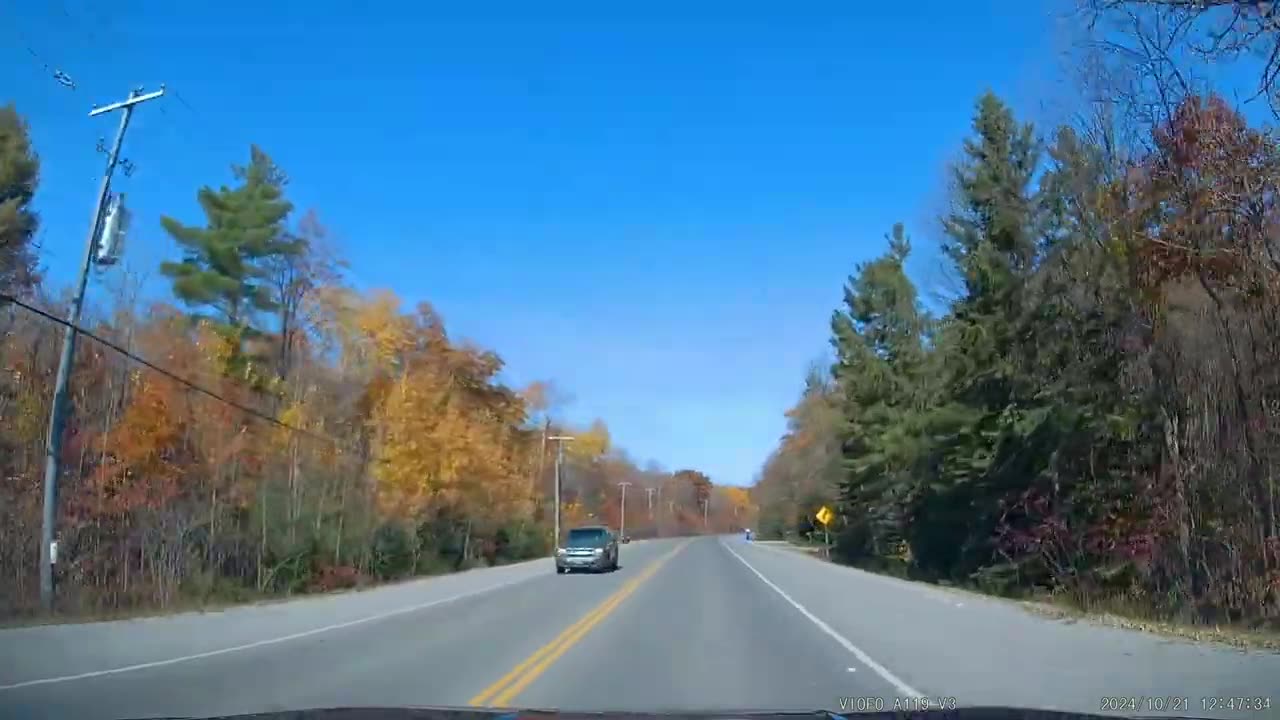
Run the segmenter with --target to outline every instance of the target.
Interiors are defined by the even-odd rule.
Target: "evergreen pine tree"
[[[878,259],[860,265],[845,287],[845,309],[833,314],[832,325],[836,362],[833,372],[837,385],[837,396],[844,419],[843,446],[846,474],[842,489],[845,517],[850,519],[849,529],[840,537],[840,551],[849,560],[894,556],[903,538],[903,508],[911,495],[920,449],[908,429],[916,424],[917,407],[915,389],[923,357],[924,316],[920,310],[915,287],[905,273],[904,263],[910,252],[910,243],[901,224],[896,224],[888,240],[889,250]]]
[[[211,314],[196,314],[217,323],[232,343],[235,357],[239,358],[244,340],[261,332],[255,324],[257,313],[275,309],[270,281],[270,263],[273,258],[304,251],[303,244],[286,232],[285,220],[293,207],[283,194],[287,179],[266,153],[252,145],[249,165],[232,167],[239,184],[235,187],[201,188],[197,197],[206,218],[204,227],[185,225],[168,215],[161,218],[161,224],[183,249],[182,261],[162,263],[160,272],[171,279],[174,295],[191,308],[206,308]]]
[[[38,226],[38,218],[31,205],[38,184],[39,160],[32,148],[27,125],[13,106],[0,107],[0,292],[26,293],[37,285],[36,258],[32,246]]]
[[[918,561],[927,574],[967,576],[987,559],[1000,496],[1007,489],[1002,483],[1024,480],[1013,465],[1000,462],[1003,434],[1022,419],[1009,412],[1019,381],[1014,361],[1024,290],[1037,261],[1036,202],[1031,188],[1041,153],[1032,126],[1018,124],[1009,108],[990,92],[978,100],[971,138],[964,143],[964,159],[955,170],[956,196],[953,210],[942,222],[947,238],[942,247],[964,280],[964,290],[939,334],[937,350],[943,375],[942,391],[930,418],[929,433],[936,443],[932,465],[939,471],[927,483],[915,509],[913,547]]]

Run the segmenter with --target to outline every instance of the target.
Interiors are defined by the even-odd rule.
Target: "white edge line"
[[[955,593],[948,592],[945,588],[883,575],[853,567],[824,562],[807,554],[773,545],[761,544],[757,546],[773,552],[816,560],[834,568],[856,573],[858,577],[864,577],[888,587],[904,589],[928,600],[958,607],[963,607],[960,603],[954,601]]]
[[[861,662],[906,696],[915,697],[924,697],[923,693],[919,692],[903,681],[886,668],[878,663],[863,651],[799,603],[766,577],[726,543],[721,541],[722,546],[761,580],[820,629],[857,658]]]
[[[355,626],[378,620],[421,610],[489,592],[530,580],[540,575],[530,575],[478,589],[406,607],[278,637],[265,639],[249,643],[166,659],[70,675],[36,679],[0,686],[0,691],[100,677],[177,664],[295,640],[323,633]]]

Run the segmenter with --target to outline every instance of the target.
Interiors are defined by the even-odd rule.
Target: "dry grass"
[[[926,583],[931,587],[962,596],[973,596],[1005,602],[1037,615],[1067,623],[1085,622],[1094,625],[1132,630],[1204,643],[1216,643],[1240,649],[1280,651],[1280,628],[1248,627],[1233,625],[1208,625],[1151,616],[1149,610],[1115,600],[1102,599],[1093,601],[1086,607],[1064,596],[1044,596],[1029,598],[1014,598],[986,593],[975,588],[933,583]],[[822,547],[791,543],[769,543],[777,546],[823,559]],[[877,573],[897,579],[903,579],[892,575]]]
[[[1280,631],[1271,628],[1195,623],[1151,616],[1149,611],[1124,603],[1102,600],[1096,601],[1085,607],[1065,598],[1051,597],[1026,600],[1012,600],[1027,610],[1042,616],[1067,622],[1086,622],[1096,625],[1133,630],[1205,643],[1215,643],[1243,649],[1280,651]]]

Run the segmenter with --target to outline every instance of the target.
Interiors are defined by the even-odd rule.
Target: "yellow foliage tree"
[[[526,481],[530,456],[528,438],[520,429],[525,417],[525,403],[516,393],[492,382],[503,364],[496,354],[449,344],[441,320],[428,305],[421,305],[412,318],[380,316],[379,327],[395,327],[404,332],[397,338],[386,332],[379,341],[381,348],[396,347],[403,370],[389,388],[374,417],[377,425],[375,459],[378,499],[385,511],[407,518],[445,508],[462,510],[470,517],[494,521],[526,516],[532,511]]]
[[[604,457],[612,448],[611,437],[607,426],[603,420],[595,419],[587,429],[574,433],[574,440],[566,448],[566,452],[579,459],[586,460],[594,460]]]

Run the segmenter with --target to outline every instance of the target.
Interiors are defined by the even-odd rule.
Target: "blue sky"
[[[161,212],[197,223],[196,188],[230,182],[229,164],[246,160],[250,141],[265,148],[291,176],[290,196],[299,208],[314,208],[337,237],[359,287],[391,287],[409,303],[427,299],[443,313],[451,332],[501,352],[511,383],[551,377],[574,397],[564,412],[576,422],[605,418],[616,441],[638,459],[707,471],[717,483],[749,484],[784,429],[783,411],[795,401],[807,365],[826,350],[829,315],[854,264],[882,252],[884,234],[896,220],[906,222],[918,249],[911,271],[925,291],[938,286],[935,219],[944,199],[943,172],[968,129],[973,100],[990,87],[1031,118],[1056,91],[1058,41],[1049,4],[1003,0],[903,2],[819,2],[473,3],[376,4],[377,10],[331,0],[217,3],[55,0],[12,4],[0,14],[0,59],[8,76],[0,102],[13,101],[29,121],[44,165],[38,200],[48,276],[58,286],[69,282],[80,254],[102,156],[94,151],[97,138],[114,133],[115,118],[87,118],[90,105],[122,99],[132,86],[166,84],[175,94],[138,110],[124,148],[138,172],[117,182],[136,214],[126,265],[146,275],[149,295],[168,294],[155,266],[177,253],[157,222]],[[55,83],[40,63],[64,70],[78,83],[74,92]]]

